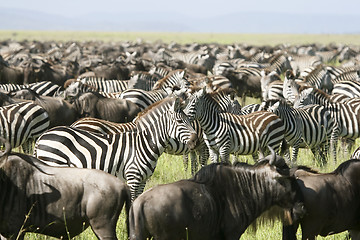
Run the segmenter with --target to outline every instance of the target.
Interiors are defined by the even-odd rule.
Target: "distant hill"
[[[162,12],[143,12],[111,14],[98,12],[90,14],[78,14],[74,16],[68,17],[57,15],[51,15],[43,12],[33,11],[22,9],[12,9],[0,8],[0,29],[5,30],[70,30],[102,31],[165,32],[189,32],[240,33],[316,33],[343,34],[356,34],[360,33],[360,15],[350,15],[342,16],[334,14],[322,15],[308,14],[310,15],[292,14],[241,12],[219,16],[211,16],[204,14],[200,14],[196,17],[191,17],[185,14]]]

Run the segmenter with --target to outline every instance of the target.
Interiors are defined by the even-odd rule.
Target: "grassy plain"
[[[43,31],[10,31],[0,30],[0,41],[9,39],[17,41],[28,40],[32,40],[45,41],[49,40],[62,41],[102,41],[106,42],[135,41],[139,39],[149,42],[154,42],[160,40],[167,43],[174,41],[181,44],[197,42],[200,43],[218,43],[222,44],[243,43],[251,45],[269,45],[273,46],[279,44],[304,44],[319,43],[324,44],[335,43],[360,45],[360,35],[345,35],[283,34],[221,34],[209,33],[205,34],[189,33],[140,33],[130,32],[126,33],[106,32],[81,32]],[[182,161],[182,157],[163,154],[158,161],[158,165],[152,177],[148,180],[146,189],[159,184],[173,182],[182,179],[191,177],[190,170],[185,173]],[[241,238],[248,240],[258,240],[281,239],[281,225],[279,221],[274,224],[266,223],[258,227],[256,232],[247,231]],[[300,149],[298,163],[299,164],[310,166],[322,172],[328,172],[333,170],[342,162],[349,159],[350,153],[343,153],[339,148],[337,164],[330,162],[324,167],[320,167],[317,163],[313,162],[311,152],[308,150]],[[126,240],[125,216],[123,212],[118,223],[117,232],[118,238],[121,240]],[[97,239],[90,228],[74,239],[80,240],[85,239]],[[347,239],[347,233],[340,233],[323,238],[320,237],[316,239],[324,239],[328,240],[333,239]],[[27,234],[25,239],[54,239],[38,234]],[[246,161],[253,163],[251,157],[241,157],[240,161]],[[301,234],[299,230],[298,239],[301,239]],[[360,146],[359,142],[354,146]]]
[[[197,42],[200,43],[218,43],[222,44],[245,43],[253,45],[268,45],[273,46],[279,44],[302,44],[321,43],[323,44],[336,43],[360,45],[360,35],[352,34],[345,35],[341,34],[327,35],[329,34],[239,34],[200,33],[181,33],[145,32],[111,32],[63,31],[26,31],[4,30],[0,30],[0,40],[5,40],[10,39],[18,41],[27,40],[36,40],[43,41],[47,40],[66,41],[102,41],[107,42],[130,41],[134,41],[141,39],[145,41],[154,42],[160,40],[166,43],[172,42],[173,41],[181,44]]]

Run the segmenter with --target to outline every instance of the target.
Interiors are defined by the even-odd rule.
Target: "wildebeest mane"
[[[351,159],[349,160],[344,162],[339,165],[333,172],[335,174],[343,175],[343,174],[350,166],[351,165],[357,162],[358,163],[360,163],[360,160],[358,159]]]
[[[244,224],[251,224],[252,222],[248,220],[259,215],[261,211],[254,206],[261,206],[270,200],[259,197],[262,193],[267,193],[272,191],[275,189],[269,189],[269,183],[265,176],[267,175],[262,171],[257,172],[256,170],[268,164],[267,159],[254,165],[250,165],[245,163],[236,163],[233,165],[222,163],[217,163],[211,164],[199,170],[194,177],[189,180],[201,184],[203,184],[212,197],[215,202],[216,208],[221,213],[221,209],[224,203],[229,204],[232,214],[236,218],[240,218]],[[263,215],[262,221],[265,219],[272,219],[280,217],[283,212],[277,208],[277,211],[269,211],[267,215]],[[257,204],[253,204],[255,200]]]

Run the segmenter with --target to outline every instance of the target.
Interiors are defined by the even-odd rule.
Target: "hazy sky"
[[[244,1],[240,0],[179,0],[175,1],[167,0],[78,0],[63,0],[59,1],[45,0],[1,0],[0,7],[6,8],[19,8],[39,11],[64,16],[71,16],[75,14],[102,12],[117,13],[135,11],[137,12],[150,11],[158,12],[159,10],[186,14],[191,15],[221,15],[234,12],[269,12],[292,13],[310,13],[337,14],[342,15],[349,14],[356,15],[360,14],[360,0],[294,0],[248,0]]]
[[[62,0],[58,1],[50,0],[0,0],[0,29],[53,30],[138,31],[161,31],[166,32],[170,31],[189,32],[235,32],[262,33],[266,32],[277,33],[360,33],[360,0],[225,0],[125,0]]]

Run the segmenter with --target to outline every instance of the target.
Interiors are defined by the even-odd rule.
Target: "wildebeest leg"
[[[360,240],[360,231],[356,230],[349,230],[349,234],[352,240]]]
[[[297,240],[296,235],[297,230],[298,228],[298,224],[286,225],[284,223],[283,228],[283,234],[282,239],[285,240]]]
[[[144,221],[145,219],[143,211],[143,207],[138,204],[133,204],[129,212],[129,229],[128,236],[130,240],[141,240],[149,238],[150,240],[150,234],[146,228],[145,225]],[[134,208],[138,210],[134,211]]]

